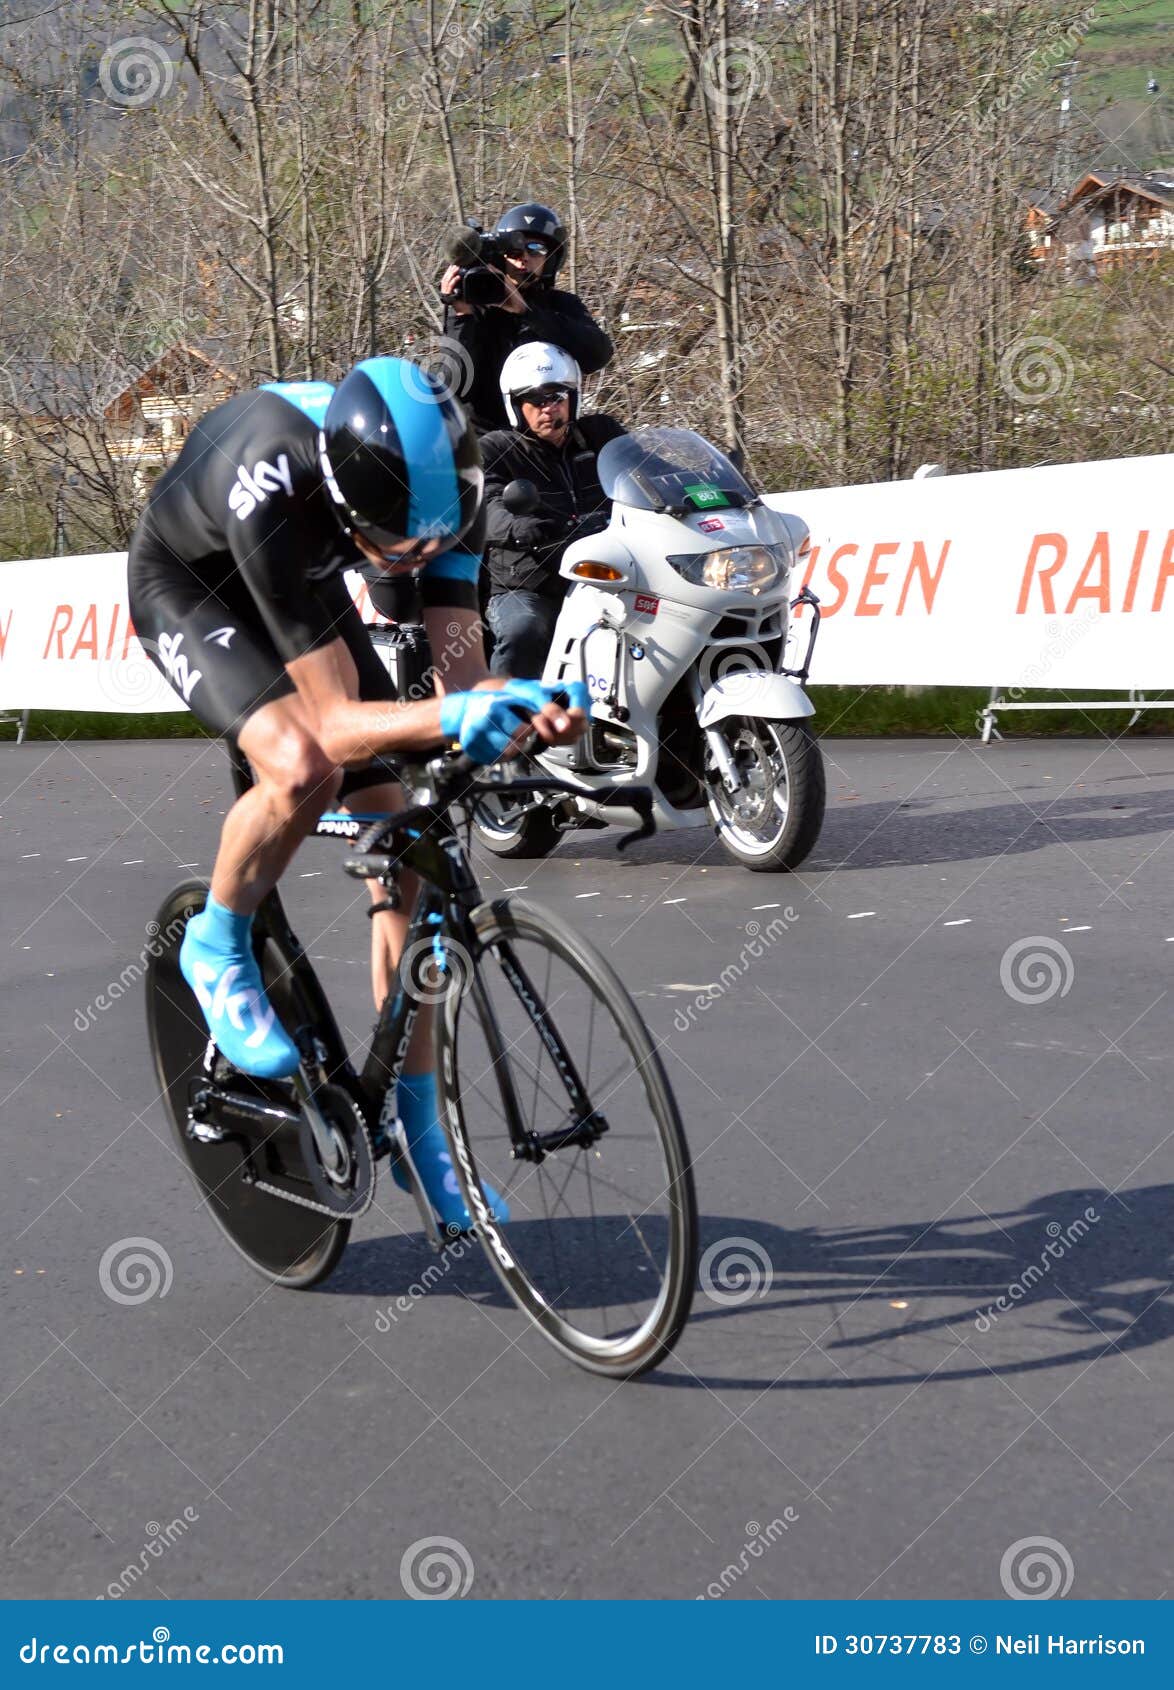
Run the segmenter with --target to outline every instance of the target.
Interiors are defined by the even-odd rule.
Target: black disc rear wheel
[[[686,1322],[695,1278],[696,1209],[688,1150],[668,1079],[638,1009],[605,959],[549,911],[504,898],[474,912],[475,956],[454,958],[453,983],[436,1016],[438,1079],[457,1175],[487,1257],[511,1296],[555,1347],[586,1369],[615,1378],[635,1377],[665,1358]],[[510,1218],[499,1222],[488,1213],[487,1187],[505,1198]],[[543,1155],[519,1159],[509,1128],[511,1114],[526,1144]]]
[[[257,1190],[245,1176],[248,1166],[246,1138],[236,1133],[217,1142],[200,1142],[188,1132],[189,1086],[201,1073],[209,1036],[200,1008],[179,970],[178,955],[187,922],[204,908],[208,887],[194,880],[174,889],[154,921],[147,979],[148,1030],[158,1079],[179,1148],[211,1217],[249,1264],[272,1282],[303,1289],[323,1279],[336,1266],[348,1239],[350,1224]],[[267,991],[283,1025],[293,1028],[307,1017],[297,1001],[296,973],[258,916],[254,931]],[[252,1163],[261,1173],[304,1174],[296,1131],[283,1131],[280,1141],[256,1142]],[[281,1093],[238,1075],[232,1084],[265,1095]],[[306,1196],[315,1196],[307,1178]]]

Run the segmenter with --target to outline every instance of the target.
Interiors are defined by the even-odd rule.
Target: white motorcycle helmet
[[[515,429],[527,426],[515,401],[524,394],[547,386],[563,386],[571,390],[570,419],[573,424],[578,414],[581,383],[581,373],[577,360],[556,345],[544,342],[530,342],[517,347],[506,359],[500,374],[499,383],[507,415]]]

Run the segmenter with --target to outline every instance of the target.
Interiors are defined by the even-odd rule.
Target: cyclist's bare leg
[[[371,919],[371,968],[373,996],[376,1010],[381,1008],[395,979],[419,889],[419,877],[405,869],[398,880],[401,903],[399,910],[384,910]],[[430,1006],[422,1005],[416,1020],[405,1059],[404,1073],[419,1074],[432,1070],[432,1024]],[[404,808],[404,794],[399,784],[392,782],[350,793],[345,808],[358,813],[392,812]],[[386,902],[387,890],[377,881],[366,882],[373,904]]]
[[[256,784],[234,804],[225,820],[211,882],[212,895],[221,905],[240,914],[251,915],[276,883],[322,811],[332,805],[341,783],[341,773],[330,763],[310,729],[307,712],[295,694],[264,705],[250,716],[238,734],[238,743],[253,769]]]

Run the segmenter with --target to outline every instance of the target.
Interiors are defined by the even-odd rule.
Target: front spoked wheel
[[[479,908],[472,917],[473,956],[460,959],[436,1018],[437,1072],[456,1172],[487,1257],[513,1299],[560,1352],[592,1372],[623,1379],[644,1372],[666,1356],[687,1321],[696,1270],[696,1207],[688,1152],[674,1098],[651,1037],[634,1003],[605,959],[550,912],[519,901],[503,900]],[[485,1189],[503,1196],[510,1212],[505,1222],[491,1216]]]

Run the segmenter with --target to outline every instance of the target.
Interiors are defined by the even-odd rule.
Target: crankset
[[[231,1068],[217,1055],[213,1069],[190,1084],[187,1132],[195,1142],[209,1145],[228,1140],[236,1142],[242,1152],[241,1179],[255,1190],[339,1220],[357,1219],[370,1207],[374,1194],[374,1156],[370,1135],[358,1105],[342,1087],[329,1083],[310,1089],[299,1074],[295,1082],[298,1106],[293,1106],[286,1086],[255,1081]]]

